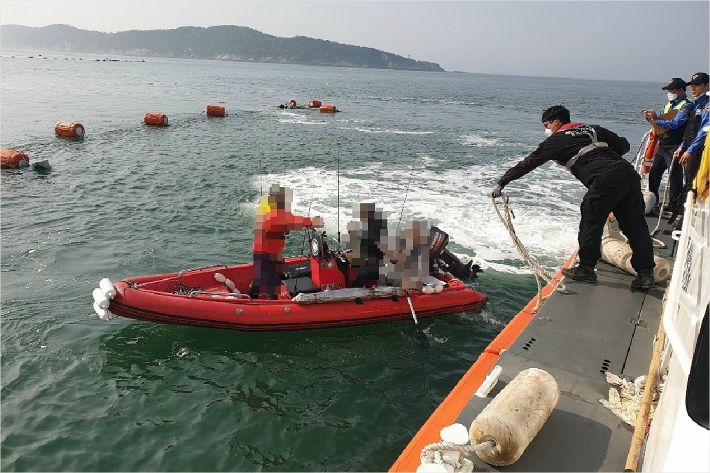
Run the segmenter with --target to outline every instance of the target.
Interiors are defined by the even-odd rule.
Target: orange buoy
[[[84,138],[85,130],[82,124],[74,122],[58,122],[55,126],[55,132],[57,136],[67,138],[81,139]]]
[[[28,156],[24,153],[7,148],[2,148],[0,151],[0,167],[4,169],[15,169],[29,166],[30,161]]]
[[[308,104],[309,108],[320,108],[322,104],[323,103],[319,100],[310,100]]]
[[[320,112],[323,113],[333,113],[337,112],[337,109],[335,105],[331,104],[322,104],[320,107]]]
[[[644,155],[642,165],[642,173],[647,174],[650,172],[651,167],[656,152],[659,144],[659,140],[655,131],[652,129],[649,135],[649,139]]]
[[[221,105],[210,105],[208,104],[206,108],[206,114],[207,116],[216,117],[225,117],[226,115],[225,107]]]
[[[161,127],[168,126],[168,118],[166,114],[157,112],[147,112],[144,116],[144,124],[151,126],[156,126]]]

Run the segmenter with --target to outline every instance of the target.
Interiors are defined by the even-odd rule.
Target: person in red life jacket
[[[570,112],[559,104],[544,111],[542,121],[548,138],[538,145],[537,149],[505,173],[494,188],[492,197],[500,197],[502,189],[509,183],[525,175],[550,160],[568,169],[588,190],[581,203],[581,217],[578,236],[579,248],[579,265],[562,271],[567,278],[586,283],[595,283],[597,279],[594,268],[601,257],[601,240],[605,223],[610,212],[614,213],[621,229],[626,236],[633,252],[631,262],[638,276],[631,283],[631,291],[648,291],[654,284],[653,273],[654,263],[652,242],[644,215],[644,205],[639,176],[631,164],[621,157],[631,149],[628,141],[603,127],[570,121]]]
[[[290,190],[277,184],[271,186],[268,198],[268,209],[264,215],[258,215],[254,231],[253,256],[253,278],[249,290],[249,296],[254,299],[264,294],[270,299],[277,299],[278,290],[281,284],[280,276],[283,259],[282,253],[285,246],[285,237],[289,231],[298,230],[304,227],[313,228],[319,228],[323,226],[323,219],[319,215],[312,218],[293,215],[290,210],[292,198]]]

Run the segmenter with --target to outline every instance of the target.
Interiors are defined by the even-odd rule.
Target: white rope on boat
[[[464,455],[475,453],[482,450],[495,447],[496,443],[492,439],[476,445],[459,445],[444,441],[436,443],[430,444],[423,448],[420,455],[420,460],[422,464],[427,463],[443,463],[451,465],[456,469],[464,469],[464,462],[471,462],[463,457],[458,460],[453,460],[446,456],[442,455],[442,452],[451,451],[459,452]]]
[[[545,285],[556,280],[553,275],[542,267],[535,258],[530,255],[525,247],[516,234],[512,220],[514,215],[508,203],[509,201],[508,196],[502,195],[500,202],[494,196],[492,199],[493,205],[499,218],[507,230],[514,245],[522,258],[530,268],[535,276],[538,289],[537,305],[532,312],[536,313],[543,301],[542,290]],[[567,292],[566,286],[560,280],[556,290],[559,292]]]

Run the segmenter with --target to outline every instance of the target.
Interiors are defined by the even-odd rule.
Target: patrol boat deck
[[[415,471],[420,463],[419,453],[426,445],[438,442],[440,429],[455,422],[468,426],[499,391],[521,371],[533,367],[547,371],[556,379],[560,390],[559,402],[548,420],[517,462],[507,467],[494,467],[471,455],[476,471],[623,471],[634,429],[601,404],[599,399],[607,399],[610,385],[605,381],[605,371],[634,378],[647,374],[654,339],[660,323],[665,287],[656,287],[647,294],[629,292],[632,275],[601,261],[597,267],[598,282],[594,285],[566,281],[568,294],[557,293],[549,284],[542,293],[551,295],[535,315],[531,313],[536,303],[536,297],[514,318],[490,344],[410,442],[389,471]],[[502,371],[497,384],[487,397],[478,397],[473,394],[495,365],[502,366]],[[666,248],[654,250],[658,256],[672,258],[674,243],[670,236],[659,233],[656,238],[666,243]],[[655,228],[658,218],[647,218],[649,228]],[[660,229],[669,228],[664,220]],[[564,266],[574,263],[571,257]]]

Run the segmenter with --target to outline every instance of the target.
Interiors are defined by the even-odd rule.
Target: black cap
[[[665,86],[661,89],[664,90],[685,89],[687,85],[683,79],[679,78],[672,78],[670,82]]]
[[[705,84],[709,83],[709,77],[707,73],[699,72],[694,74],[693,75],[688,83],[688,85],[696,85]]]

